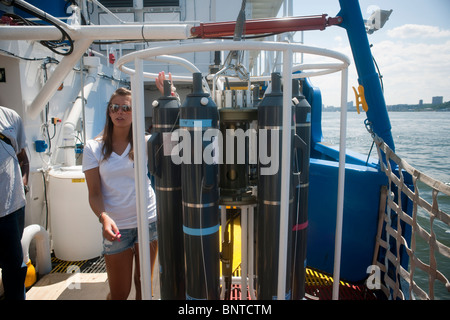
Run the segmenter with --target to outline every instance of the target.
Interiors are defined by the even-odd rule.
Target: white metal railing
[[[345,174],[345,152],[348,68],[350,61],[347,56],[331,50],[296,44],[273,42],[247,41],[243,42],[233,41],[213,41],[199,43],[150,48],[128,54],[120,58],[117,62],[118,68],[131,76],[131,83],[133,95],[133,141],[135,156],[135,170],[138,216],[139,220],[138,225],[140,234],[139,241],[142,289],[142,299],[151,299],[150,262],[150,256],[148,250],[146,250],[149,238],[145,210],[138,210],[146,207],[147,196],[145,182],[138,177],[144,177],[146,172],[144,129],[144,77],[154,80],[158,75],[143,72],[143,60],[150,59],[163,55],[173,55],[190,52],[240,50],[278,51],[283,52],[283,69],[282,73],[283,91],[283,108],[290,111],[291,102],[292,78],[304,78],[328,74],[341,71],[341,109],[338,196],[336,226],[334,279],[333,292],[333,299],[338,299],[338,290],[341,252],[343,207]],[[282,138],[281,189],[280,222],[280,234],[286,237],[280,237],[279,248],[279,264],[277,296],[283,299],[285,290],[288,224],[289,182],[289,174],[290,144],[291,134],[290,130],[285,130]],[[310,64],[293,66],[293,53],[301,53],[326,57],[334,59],[339,63],[329,64]],[[282,128],[290,128],[291,112],[283,112]],[[190,77],[180,78],[173,74],[173,80],[187,80],[192,81]],[[269,79],[269,77],[251,77],[251,80]],[[309,71],[293,75],[293,70]],[[246,274],[241,276],[246,279]],[[130,65],[134,65],[133,69]]]

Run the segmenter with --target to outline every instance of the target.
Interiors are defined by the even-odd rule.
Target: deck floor
[[[95,259],[74,262],[62,261],[52,257],[52,263],[53,267],[52,272],[44,276],[40,279],[27,291],[26,300],[105,300],[109,291],[109,287],[104,258],[100,257]],[[159,279],[155,271],[152,285],[153,291],[153,299],[159,299]],[[133,283],[128,300],[135,300],[135,290]]]
[[[105,300],[109,290],[108,280],[103,258],[74,262],[61,261],[55,258],[52,259],[53,269],[51,273],[44,276],[27,291],[27,300]],[[306,276],[305,291],[307,300],[331,300],[333,280],[331,276],[314,269],[306,268]],[[369,290],[362,284],[352,284],[342,281],[340,283],[340,300],[375,300],[377,298],[373,291]],[[156,300],[160,299],[159,290],[159,280],[158,273],[154,271],[154,277],[152,285],[152,299]],[[232,297],[233,300],[240,299],[240,290],[239,286],[234,286]],[[128,300],[135,300],[135,290],[133,285]]]
[[[27,300],[105,300],[106,296],[109,291],[109,287],[106,273],[79,273],[75,274],[65,273],[49,273],[41,279],[30,289],[28,291],[26,295]]]

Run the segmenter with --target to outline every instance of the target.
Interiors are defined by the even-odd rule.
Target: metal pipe
[[[160,61],[159,62],[173,63],[182,66],[184,66],[190,73],[201,72],[200,69],[187,59],[181,57],[166,55],[159,55],[148,60]]]
[[[119,69],[123,68],[123,65],[133,61],[135,57],[139,57],[143,59],[153,56],[176,54],[188,52],[216,51],[229,50],[258,50],[277,51],[290,49],[294,52],[303,52],[308,54],[319,55],[336,59],[343,62],[341,69],[347,67],[350,63],[348,57],[338,52],[326,49],[297,44],[283,43],[267,41],[248,41],[242,42],[230,41],[220,41],[202,42],[198,43],[198,42],[180,45],[174,45],[162,47],[155,47],[133,52],[123,56],[117,62]],[[333,70],[334,73],[339,70]]]
[[[41,225],[33,224],[28,226],[24,229],[23,234],[21,241],[22,248],[23,254],[23,262],[26,263],[30,260],[29,253],[29,249],[31,241],[35,238],[36,244],[36,260],[37,270],[40,276],[50,273],[52,269],[51,260],[50,241],[48,232]]]
[[[73,41],[84,39],[97,40],[184,40],[189,38],[189,31],[190,25],[186,24],[175,25],[171,24],[134,24],[132,25],[101,25],[79,26],[76,30],[72,28],[64,28]],[[61,31],[52,26],[0,26],[0,40],[44,40],[48,41],[61,38]]]
[[[148,60],[158,61],[162,62],[173,63],[184,67],[191,73],[201,73],[200,69],[188,60],[184,58],[176,56],[164,55],[158,55],[160,56],[153,57]],[[158,74],[144,72],[144,77],[154,79],[158,77]],[[203,86],[206,91],[211,94],[209,86],[205,78],[202,79]],[[182,81],[192,81],[192,77],[185,77],[187,76],[181,78],[181,82]],[[172,80],[180,80],[177,76],[172,76]]]
[[[341,17],[327,18],[326,14],[312,16],[296,17],[269,18],[246,20],[243,35],[273,33],[277,33],[306,30],[323,30],[327,27],[340,24],[342,21]],[[234,36],[236,21],[230,21],[228,22],[220,22],[200,23],[200,25],[192,28],[191,33],[193,37],[204,38],[215,38],[228,36],[230,37]]]
[[[255,300],[257,299],[255,294],[254,287],[254,209],[254,205],[249,206],[248,225],[249,234],[248,241],[248,252],[250,253],[248,256],[248,279],[250,296],[251,300]]]
[[[86,81],[82,87],[72,107],[68,116],[64,122],[63,127],[63,140],[65,148],[64,151],[64,165],[71,166],[75,165],[75,130],[81,114],[82,114],[85,102],[88,98],[97,79],[97,72],[100,65],[99,57],[83,57],[84,64],[88,66],[88,74],[86,77]],[[81,72],[81,78],[84,79],[84,74]]]
[[[345,172],[346,141],[347,113],[347,101],[348,79],[348,68],[341,70],[341,104],[340,127],[339,159],[338,180],[338,187],[337,210],[336,223],[335,246],[334,263],[332,300],[338,300],[339,296],[340,268],[342,245],[343,210],[344,200]]]
[[[226,220],[226,207],[225,205],[221,205],[220,207],[221,217],[221,240],[222,244],[224,242],[226,226],[227,225]],[[222,275],[220,280],[222,288],[225,288],[225,284],[224,277],[222,277]],[[225,290],[221,290],[220,299],[223,300],[224,300],[225,294]]]
[[[291,132],[292,110],[292,77],[291,68],[293,51],[288,49],[283,51],[283,101],[282,124],[283,128],[282,133],[282,144],[281,173],[281,187],[280,210],[279,256],[278,265],[278,281],[277,300],[285,300],[286,275],[287,259],[288,233],[289,212],[290,178],[290,173],[291,167],[290,163],[291,155]]]
[[[241,300],[247,300],[247,267],[248,263],[247,258],[248,260],[247,243],[248,225],[247,223],[249,206],[241,206]]]
[[[109,15],[113,16],[115,19],[121,23],[126,23],[117,16],[117,15],[110,11],[110,10],[97,0],[90,0],[98,6]]]
[[[92,43],[92,40],[88,39],[83,39],[74,43],[74,48],[73,53],[69,55],[64,57],[55,69],[53,73],[38,94],[27,108],[27,112],[32,119],[36,118],[57,90],[66,77],[72,70],[73,67],[79,60]]]
[[[145,152],[146,148],[144,132],[145,132],[144,95],[144,86],[142,72],[143,64],[141,59],[136,58],[134,62],[136,69],[135,74],[131,77],[132,95],[133,144],[134,150],[134,164],[137,213],[138,220],[139,246],[139,256],[142,300],[152,300],[151,275],[151,260],[149,246],[149,235],[147,211],[148,196],[147,175],[146,154]]]

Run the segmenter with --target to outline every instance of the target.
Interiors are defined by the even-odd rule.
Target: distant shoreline
[[[406,104],[390,105],[386,106],[388,111],[399,112],[450,112],[450,101],[439,104],[418,104],[412,105]],[[340,107],[329,106],[322,109],[322,111],[327,112],[333,112],[340,111]],[[355,106],[349,106],[347,110],[349,112],[355,112],[357,111]]]

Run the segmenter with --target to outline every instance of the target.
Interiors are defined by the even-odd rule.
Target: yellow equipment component
[[[36,271],[30,260],[28,260],[27,264],[26,262],[27,268],[27,272],[25,280],[25,287],[28,288],[32,286],[37,280]]]
[[[368,106],[365,98],[364,91],[364,87],[361,85],[358,86],[358,91],[354,88],[356,87],[352,87],[355,94],[356,106],[356,107],[358,114],[360,114],[360,110],[359,106],[361,106],[366,113],[368,110]]]

